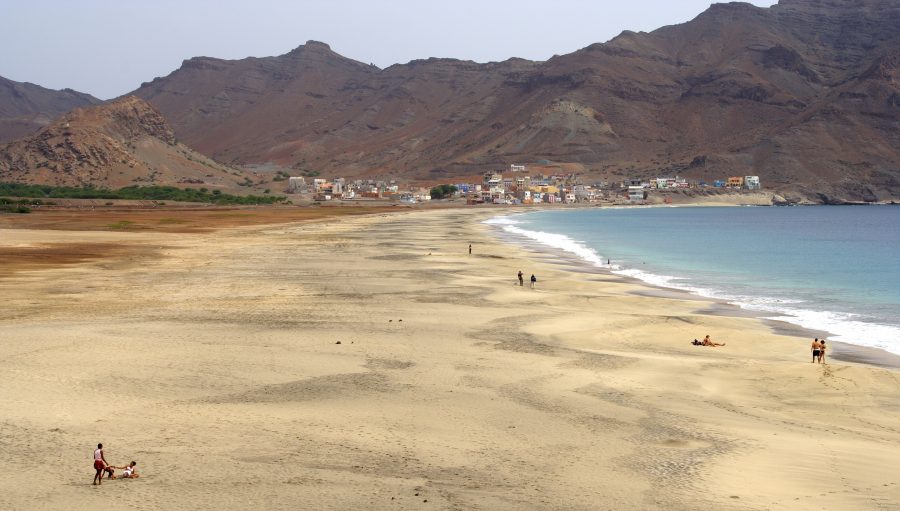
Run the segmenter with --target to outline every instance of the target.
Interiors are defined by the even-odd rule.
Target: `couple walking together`
[[[812,357],[811,363],[819,362],[817,363],[824,363],[826,348],[826,343],[824,339],[822,340],[815,338],[811,345]]]

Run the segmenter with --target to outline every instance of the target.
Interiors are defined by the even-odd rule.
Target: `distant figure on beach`
[[[533,273],[530,278],[530,286],[533,290],[534,289],[537,279],[535,275]]]
[[[106,469],[108,465],[104,456],[102,443],[98,443],[97,449],[94,451],[93,460],[93,465],[96,472],[93,483],[95,485],[102,484],[103,473]]]
[[[811,363],[815,363],[819,359],[822,345],[818,339],[819,338],[815,338],[811,345],[812,359]]]
[[[712,341],[709,335],[706,335],[702,342],[703,347],[704,346],[713,346],[711,347],[725,346],[725,343],[716,343]]]
[[[106,468],[109,474],[108,479],[115,479],[116,477],[113,473],[114,469],[124,470],[123,471],[121,478],[137,478],[140,476],[136,471],[136,462],[132,461],[129,465],[127,465],[120,467],[110,466]]]
[[[523,272],[520,269],[518,272],[518,279],[520,286],[523,286],[524,284]]]
[[[468,248],[468,252],[471,256],[472,250],[472,246],[473,245],[469,244]]]
[[[824,364],[826,348],[826,345],[825,340],[821,340],[820,343],[820,348],[818,362]]]

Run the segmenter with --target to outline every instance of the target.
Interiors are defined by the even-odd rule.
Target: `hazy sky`
[[[624,30],[645,31],[688,21],[707,8],[710,0],[343,0],[257,0],[253,1],[205,0],[0,0],[0,76],[56,89],[68,87],[106,99],[135,90],[142,82],[171,73],[187,58],[201,55],[228,59],[281,55],[311,39],[328,43],[334,51],[353,59],[383,67],[420,58],[449,57],[485,62],[517,57],[541,60],[608,40]],[[778,3],[774,0],[751,0],[753,4],[765,7]]]

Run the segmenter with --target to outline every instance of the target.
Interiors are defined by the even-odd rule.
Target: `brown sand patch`
[[[163,207],[155,209],[120,208],[98,209],[41,209],[25,215],[0,215],[0,228],[62,230],[93,231],[122,231],[187,233],[208,232],[223,228],[321,220],[331,218],[340,218],[370,214],[403,211],[408,209],[381,205],[359,207],[347,206],[311,207],[256,207],[234,208],[191,208]]]
[[[0,267],[0,278],[6,277],[22,271],[30,271],[48,269],[102,259],[120,258],[130,255],[136,255],[146,249],[136,245],[105,243],[62,243],[58,244],[10,247],[0,247],[0,259],[3,263]]]

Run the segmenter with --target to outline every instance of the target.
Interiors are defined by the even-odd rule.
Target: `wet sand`
[[[646,288],[614,276],[580,273],[494,238],[480,222],[489,210],[448,210],[360,216],[301,223],[205,228],[190,232],[0,229],[0,251],[20,262],[0,274],[4,306],[0,311],[0,509],[269,509],[893,509],[900,500],[896,463],[900,456],[900,378],[896,371],[849,362],[808,363],[808,338],[780,335],[760,319],[701,313],[706,303],[646,293]],[[91,485],[91,451],[101,441],[113,465],[136,460],[143,478]],[[689,340],[707,333],[728,343],[724,348],[694,347]],[[33,263],[23,254],[76,253],[53,264]],[[518,287],[516,271],[538,275],[537,288]]]

